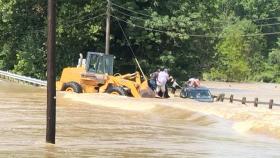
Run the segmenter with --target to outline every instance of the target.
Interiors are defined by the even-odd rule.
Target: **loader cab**
[[[92,52],[88,52],[87,54],[86,65],[86,71],[90,73],[105,74],[113,75],[113,68],[114,56],[112,55],[107,55],[103,53]]]

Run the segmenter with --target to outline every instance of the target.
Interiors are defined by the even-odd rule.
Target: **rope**
[[[137,65],[139,68],[141,72],[141,73],[145,79],[146,81],[147,79],[147,78],[144,73],[141,67],[135,54],[127,37],[119,21],[117,20],[119,19],[116,19],[121,30],[127,42],[130,49],[137,64]]]

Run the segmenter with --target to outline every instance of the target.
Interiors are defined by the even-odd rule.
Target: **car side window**
[[[208,96],[208,92],[207,91],[203,91],[199,94],[202,96]]]

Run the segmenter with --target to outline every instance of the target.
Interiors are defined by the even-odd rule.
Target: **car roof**
[[[193,90],[209,90],[209,88],[202,86],[198,86],[200,87],[187,87],[188,89]]]

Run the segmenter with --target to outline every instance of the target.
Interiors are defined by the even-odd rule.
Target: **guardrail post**
[[[233,103],[233,97],[234,97],[231,93],[230,98],[230,103]]]
[[[272,109],[273,105],[273,99],[270,99],[269,104],[269,109]]]
[[[223,102],[225,97],[225,94],[221,94],[221,102]]]
[[[258,107],[258,98],[255,98],[254,103],[254,107]]]
[[[219,100],[220,102],[221,95],[220,93],[216,98],[217,103]]]
[[[246,104],[246,97],[243,97],[242,100],[242,104]]]

